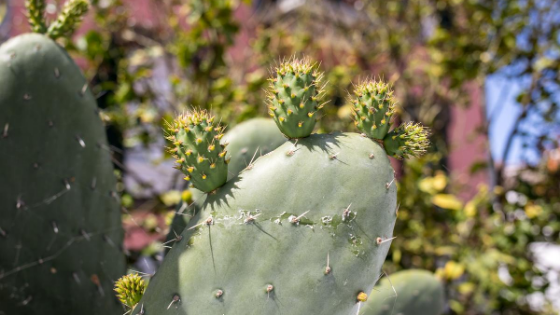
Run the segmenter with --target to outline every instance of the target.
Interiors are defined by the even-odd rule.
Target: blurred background
[[[329,101],[316,131],[355,130],[347,97],[353,83],[366,78],[381,78],[392,83],[401,108],[400,121],[418,120],[432,129],[432,148],[424,157],[406,162],[392,161],[398,171],[400,208],[394,239],[385,267],[388,274],[403,269],[420,268],[433,271],[444,281],[448,300],[447,314],[560,314],[560,92],[560,0],[244,0],[91,0],[92,8],[80,30],[72,40],[61,41],[83,69],[101,109],[119,179],[128,256],[131,268],[153,274],[160,262],[166,233],[178,204],[190,202],[191,195],[164,148],[164,122],[192,106],[210,109],[231,127],[251,117],[266,116],[264,89],[272,67],[285,58],[308,55],[319,62],[330,84],[327,92]],[[0,42],[28,30],[23,0],[0,0]],[[49,1],[47,12],[53,20],[64,1]]]

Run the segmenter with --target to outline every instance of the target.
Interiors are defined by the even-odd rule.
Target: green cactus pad
[[[395,112],[395,99],[392,91],[390,85],[381,81],[366,81],[357,85],[351,100],[353,104],[353,110],[355,123],[359,130],[371,138],[382,140],[387,134],[391,126],[391,120]]]
[[[261,156],[270,152],[286,142],[286,138],[279,131],[273,119],[256,118],[244,122],[236,126],[227,132],[223,137],[220,143],[227,144],[228,149],[226,157],[230,161],[228,165],[228,179],[234,178],[241,172],[247,168]],[[166,241],[170,241],[176,238],[176,233],[181,233],[187,225],[190,220],[190,213],[194,213],[192,209],[186,209],[184,204],[180,204],[177,209],[177,213],[174,218],[168,235]],[[205,194],[196,189],[191,189],[194,203],[189,207],[194,208],[203,203],[205,199]]]
[[[293,59],[283,63],[276,69],[276,77],[271,80],[269,92],[269,114],[273,117],[281,132],[289,138],[293,139],[306,137],[311,134],[316,123],[317,113],[323,106],[320,102],[323,96],[322,77],[322,73],[318,71],[317,65],[306,59],[301,60]]]
[[[255,161],[253,167],[239,174],[214,194],[208,194],[200,212],[189,224],[166,257],[162,266],[152,279],[140,304],[146,314],[222,314],[235,315],[258,314],[322,315],[357,314],[359,292],[368,292],[373,288],[390,245],[396,217],[396,187],[394,183],[394,172],[382,147],[375,141],[354,133],[338,133],[326,135],[315,135],[287,143]]]
[[[220,143],[227,144],[228,152],[226,156],[230,161],[228,165],[228,180],[234,177],[246,168],[259,157],[268,153],[280,146],[287,140],[278,129],[274,121],[270,119],[258,118],[249,120],[237,125],[226,133]]]
[[[430,144],[428,139],[429,135],[429,131],[420,124],[409,123],[402,124],[394,130],[387,134],[383,141],[387,153],[392,156],[399,159],[422,156],[425,153]]]
[[[406,270],[390,275],[389,279],[385,277],[381,280],[379,285],[372,290],[367,302],[364,303],[360,310],[359,315],[390,315],[394,314],[409,315],[439,315],[443,313],[444,309],[444,291],[442,283],[430,272],[422,270]]]
[[[170,129],[173,134],[166,138],[173,143],[168,149],[177,158],[178,168],[186,175],[184,179],[191,182],[194,187],[204,192],[210,192],[221,186],[226,182],[228,169],[226,156],[225,145],[220,144],[220,140],[223,135],[223,128],[218,126],[213,117],[203,110],[199,111],[196,110],[191,113],[186,115],[181,115],[175,119]]]
[[[113,281],[125,273],[125,257],[120,247],[123,240],[120,205],[116,191],[116,182],[103,124],[99,117],[96,103],[79,68],[62,48],[44,35],[28,34],[11,39],[0,47],[0,195],[0,313],[24,315],[47,314],[122,314],[122,307],[112,293]]]

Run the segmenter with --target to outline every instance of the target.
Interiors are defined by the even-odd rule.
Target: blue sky
[[[495,74],[487,77],[485,88],[487,100],[487,118],[493,120],[490,126],[489,135],[492,154],[493,158],[497,162],[501,161],[502,155],[506,144],[507,138],[513,129],[515,121],[522,109],[516,101],[516,97],[521,91],[523,87],[522,83],[518,80],[510,79],[503,75]],[[507,164],[517,164],[521,163],[521,141],[516,139],[510,152]]]

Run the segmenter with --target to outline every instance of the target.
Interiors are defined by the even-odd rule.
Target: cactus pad
[[[226,314],[230,315],[263,314],[289,314],[293,315],[324,314],[356,314],[359,305],[358,293],[370,291],[376,282],[389,247],[396,216],[396,187],[394,183],[394,172],[382,147],[375,141],[354,133],[339,133],[327,135],[316,135],[283,144],[271,153],[256,160],[252,168],[244,171],[221,187],[213,194],[208,194],[198,214],[189,224],[166,257],[162,266],[152,279],[140,303],[146,314]]]
[[[444,291],[442,283],[430,272],[422,270],[406,270],[391,275],[389,279],[383,278],[378,285],[371,293],[367,302],[365,302],[359,313],[361,315],[390,315],[394,314],[411,315],[439,315],[443,313],[444,309]]]
[[[123,309],[112,294],[113,282],[125,272],[125,258],[120,247],[123,239],[119,201],[116,192],[116,183],[103,125],[98,115],[96,103],[79,68],[61,47],[43,35],[29,34],[11,39],[0,47],[0,171],[2,175],[0,194],[0,314],[91,314],[119,314]]]
[[[301,60],[293,59],[283,63],[276,69],[276,77],[271,80],[269,92],[269,113],[273,117],[281,132],[289,138],[293,139],[306,137],[310,135],[315,125],[317,117],[317,111],[321,109],[323,105],[320,102],[323,96],[322,77],[322,73],[318,71],[317,65],[306,59]]]
[[[172,134],[166,138],[173,144],[168,150],[177,158],[178,168],[186,175],[184,179],[191,182],[194,187],[204,192],[210,192],[221,186],[226,182],[228,169],[226,156],[225,145],[220,144],[220,139],[224,136],[222,132],[223,128],[218,126],[213,117],[203,110],[199,111],[196,110],[189,114],[181,115],[177,117],[170,128]]]

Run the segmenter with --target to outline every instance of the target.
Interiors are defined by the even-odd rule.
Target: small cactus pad
[[[208,194],[200,209],[168,253],[161,267],[152,279],[140,303],[146,314],[220,314],[237,315],[258,314],[277,315],[281,314],[300,315],[319,314],[323,315],[356,314],[360,292],[370,292],[377,280],[391,242],[397,207],[393,170],[383,149],[377,142],[355,133],[334,133],[330,134],[314,134],[305,138],[287,142],[270,153],[257,159],[250,170],[246,170],[230,180],[214,194]],[[216,299],[216,290],[221,290],[223,295]],[[137,306],[133,314],[141,313]]]
[[[235,126],[225,134],[221,142],[223,144],[227,144],[228,152],[226,156],[230,161],[228,165],[229,174],[228,179],[231,179],[251,165],[257,158],[270,152],[286,142],[286,139],[278,129],[273,120],[261,118],[255,118],[247,121]]]
[[[391,89],[390,85],[381,81],[366,81],[357,85],[351,98],[353,105],[353,110],[355,123],[359,130],[371,138],[381,140],[387,135],[391,126],[391,120],[395,112],[395,98]]]
[[[444,309],[444,289],[442,284],[432,273],[422,270],[405,270],[383,278],[378,285],[372,290],[367,302],[365,302],[360,310],[359,315],[390,315],[394,314],[411,315],[439,315],[443,313]]]
[[[383,141],[386,153],[398,159],[421,156],[425,153],[430,144],[428,139],[429,135],[429,131],[419,123],[404,123],[386,135]]]
[[[281,134],[275,123],[272,119],[258,118],[249,120],[237,125],[226,133],[220,142],[227,145],[228,150],[226,156],[229,160],[228,167],[228,180],[234,178],[241,172],[246,169],[251,168],[253,163],[261,156],[267,154],[286,142],[286,138]],[[177,237],[175,233],[181,233],[190,220],[190,216],[180,213],[175,216],[171,225],[170,231],[167,237],[166,241],[171,241]],[[205,201],[205,194],[196,189],[191,189],[193,201],[194,201],[193,207],[197,207]],[[177,211],[185,211],[186,204],[179,204]]]
[[[223,135],[223,128],[218,126],[213,117],[209,115],[207,111],[203,110],[195,110],[188,114],[184,114],[177,117],[170,128],[171,134],[166,138],[173,144],[169,147],[169,151],[177,158],[178,168],[186,175],[184,179],[191,182],[194,187],[204,192],[209,192],[213,191],[224,184],[227,179],[228,169],[226,156],[225,145],[220,145],[220,140]]]
[[[131,274],[121,277],[115,284],[114,292],[117,292],[117,297],[122,304],[129,308],[134,308],[143,296],[146,286],[144,279],[137,274]]]
[[[0,294],[0,314],[34,315],[39,314],[121,314],[122,307],[111,292],[114,280],[126,273],[125,258],[121,247],[124,233],[122,229],[120,202],[116,189],[116,181],[104,126],[99,116],[96,100],[79,68],[62,47],[44,35],[26,34],[11,39],[0,47]]]
[[[321,109],[323,105],[319,103],[324,93],[321,81],[323,75],[318,69],[317,64],[312,63],[307,59],[299,60],[295,58],[283,63],[276,69],[276,77],[271,80],[269,92],[269,113],[273,117],[281,132],[287,137],[292,139],[297,138],[301,138],[309,136],[313,130],[317,119],[317,111]]]

